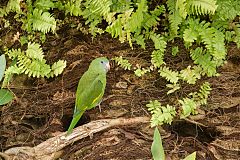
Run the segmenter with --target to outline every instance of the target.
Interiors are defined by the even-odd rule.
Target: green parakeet
[[[73,118],[67,132],[67,135],[71,133],[73,129],[85,111],[91,109],[96,106],[101,102],[102,97],[103,97],[106,84],[106,74],[110,68],[109,62],[107,58],[103,57],[101,57],[93,60],[90,65],[88,69],[83,75],[80,80],[78,84],[76,95],[75,107],[74,111]]]

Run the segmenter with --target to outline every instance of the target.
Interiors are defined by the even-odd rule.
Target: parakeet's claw
[[[101,105],[99,103],[98,108],[99,106],[99,112],[101,112]]]
[[[99,108],[99,112],[101,112],[101,104],[102,100],[97,104]]]

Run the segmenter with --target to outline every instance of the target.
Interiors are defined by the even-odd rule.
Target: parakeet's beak
[[[109,61],[106,65],[106,68],[108,72],[110,69],[110,64]]]

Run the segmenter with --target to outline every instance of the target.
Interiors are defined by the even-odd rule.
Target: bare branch
[[[56,158],[61,156],[61,150],[65,147],[71,144],[76,141],[89,136],[92,137],[94,133],[96,133],[112,127],[119,126],[126,126],[134,124],[144,123],[148,123],[150,118],[146,117],[134,117],[136,118],[131,118],[127,119],[123,118],[113,119],[105,119],[101,120],[93,121],[89,123],[78,127],[73,130],[72,134],[66,136],[66,132],[60,134],[43,142],[40,144],[32,148],[30,147],[20,147],[12,148],[4,152],[8,155],[15,157],[25,157],[23,158],[29,157],[26,159],[38,159],[51,160],[56,159]]]

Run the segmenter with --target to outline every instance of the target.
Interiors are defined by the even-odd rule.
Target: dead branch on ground
[[[54,137],[49,139],[34,147],[15,147],[7,150],[3,153],[2,154],[4,159],[8,160],[12,159],[25,160],[31,160],[35,159],[42,160],[53,160],[59,158],[63,152],[62,149],[71,144],[79,140],[89,136],[92,137],[94,133],[96,133],[112,127],[121,126],[125,126],[142,123],[148,123],[149,121],[149,117],[134,117],[136,118],[131,118],[127,119],[123,118],[113,119],[105,119],[101,120],[93,121],[89,123],[78,127],[73,130],[72,134],[68,135],[64,132]]]

